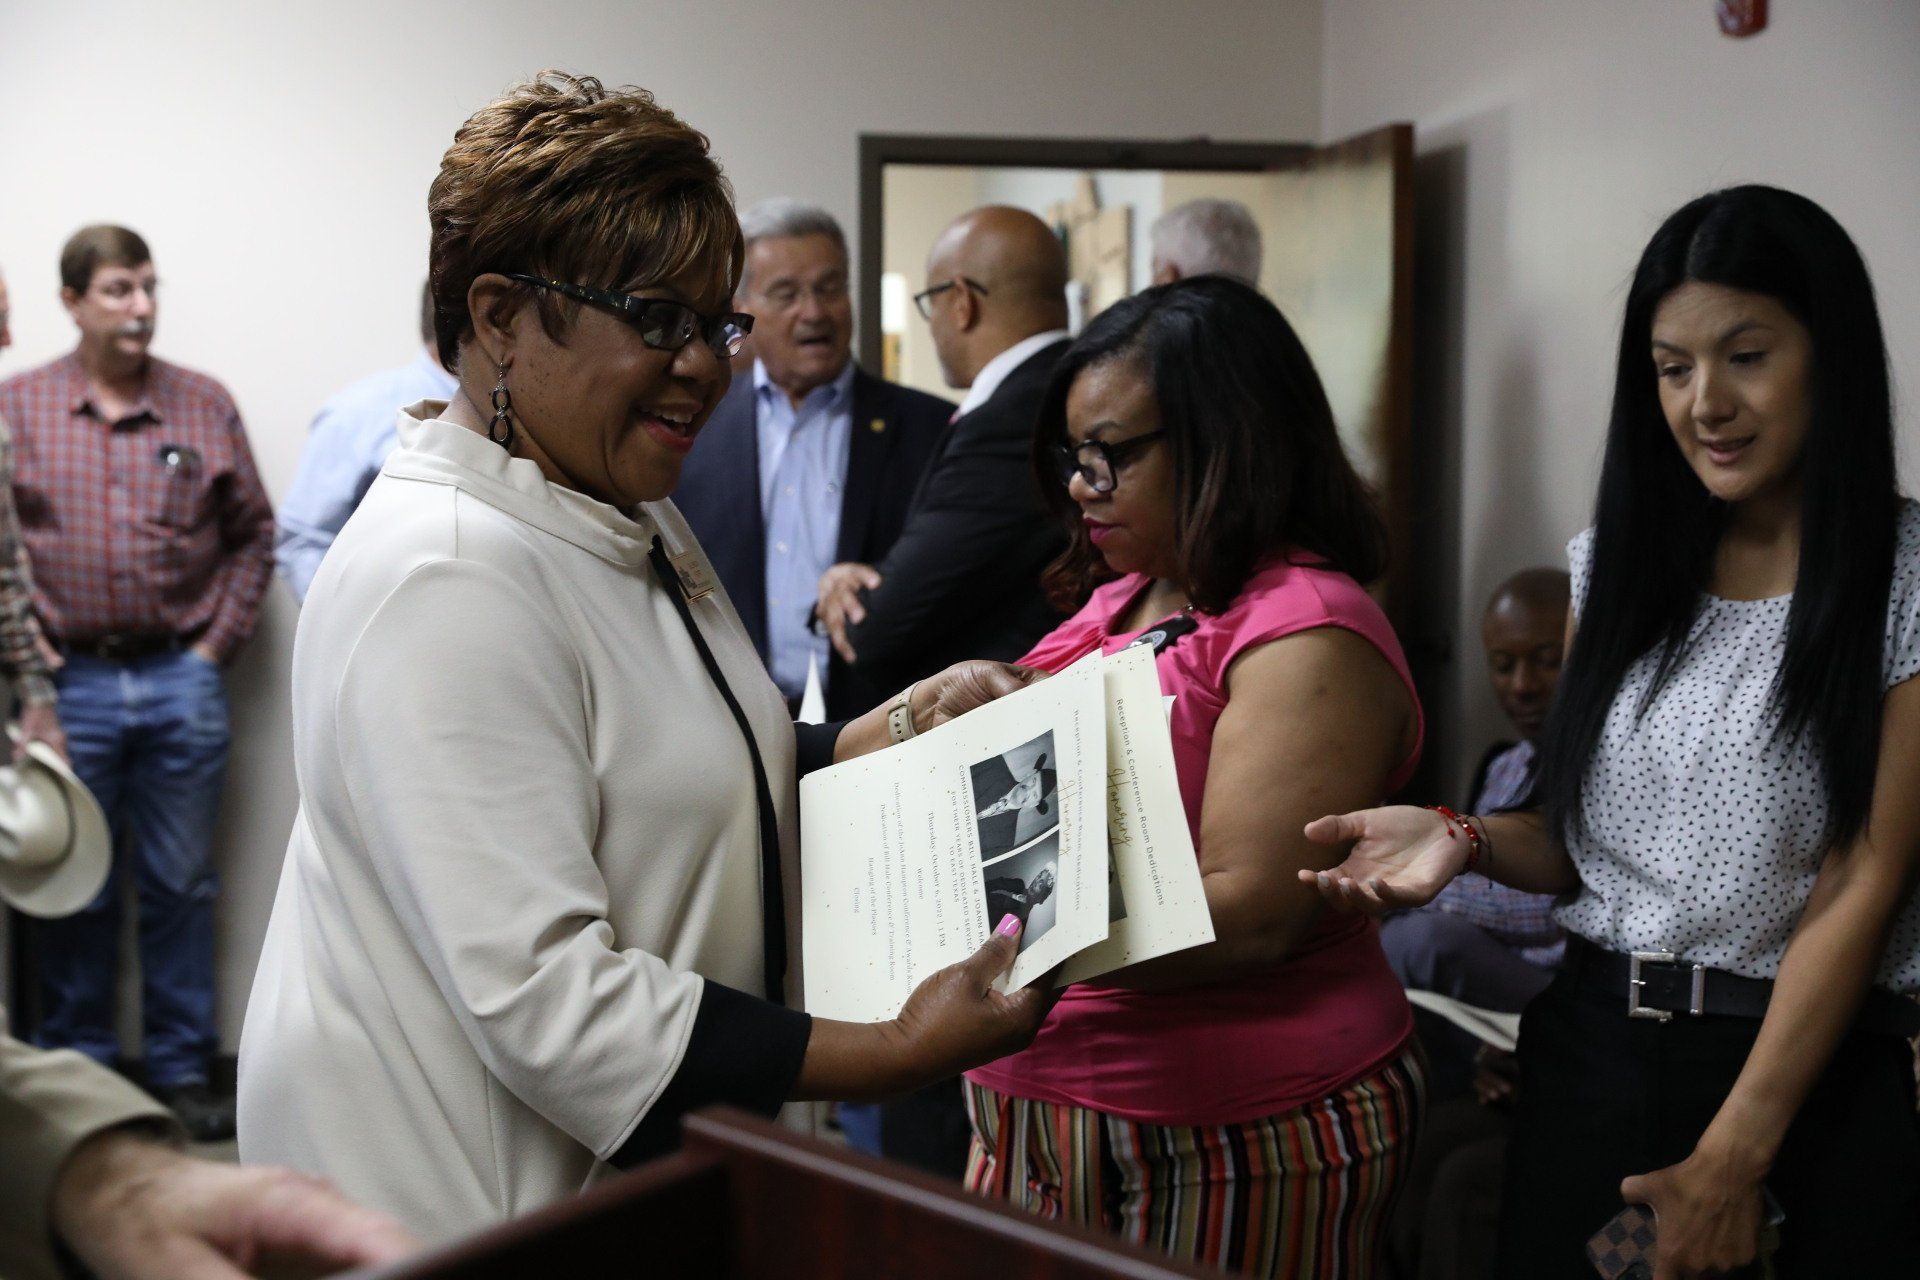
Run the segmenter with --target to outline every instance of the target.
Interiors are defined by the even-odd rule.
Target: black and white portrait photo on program
[[[987,925],[992,930],[1009,913],[1019,918],[1023,925],[1018,951],[1023,952],[1052,928],[1058,912],[1059,838],[1057,829],[1035,840],[1027,846],[983,865],[982,871],[987,907]]]
[[[1058,769],[1053,733],[1048,731],[1019,746],[970,765],[970,779],[982,860],[987,862],[1028,844],[1059,824]]]

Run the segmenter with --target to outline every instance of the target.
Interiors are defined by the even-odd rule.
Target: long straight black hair
[[[1799,465],[1802,499],[1800,552],[1783,658],[1773,689],[1776,734],[1795,741],[1805,734],[1825,776],[1829,844],[1849,842],[1866,824],[1879,752],[1885,629],[1899,514],[1889,360],[1865,262],[1841,226],[1812,200],[1777,188],[1747,184],[1697,198],[1668,218],[1646,247],[1629,291],[1621,334],[1614,397],[1597,502],[1590,576],[1578,627],[1542,737],[1537,794],[1563,841],[1582,823],[1581,790],[1589,762],[1629,667],[1649,651],[1660,654],[1654,681],[1637,710],[1643,714],[1679,659],[1703,602],[1731,507],[1711,496],[1676,447],[1661,409],[1651,348],[1652,321],[1661,302],[1684,283],[1698,281],[1767,296],[1787,308],[1812,334],[1808,428]]]

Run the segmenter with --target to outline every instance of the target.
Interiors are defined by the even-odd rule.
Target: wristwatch
[[[919,682],[908,685],[893,701],[888,710],[888,731],[891,742],[895,744],[903,743],[917,734],[911,704],[911,698]]]

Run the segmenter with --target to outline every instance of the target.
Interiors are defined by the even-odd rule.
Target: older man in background
[[[889,553],[903,526],[912,493],[953,411],[946,401],[874,377],[851,359],[853,317],[845,237],[836,220],[823,209],[784,197],[753,205],[741,215],[747,254],[735,305],[754,316],[755,359],[749,374],[738,374],[683,468],[673,500],[692,526],[777,684],[796,707],[813,669],[821,671],[829,719],[857,717],[893,691],[840,660],[811,626],[816,584],[832,563],[848,560],[875,561]]]
[[[1247,206],[1235,200],[1202,198],[1186,202],[1162,214],[1152,226],[1152,284],[1159,285],[1198,275],[1223,275],[1258,288],[1263,255],[1261,234]]]
[[[222,667],[252,633],[272,566],[273,516],[232,398],[215,380],[150,356],[157,313],[155,268],[145,240],[121,226],[91,226],[73,235],[61,255],[62,299],[81,336],[76,351],[0,384],[0,413],[15,431],[14,495],[33,571],[35,607],[41,626],[66,662],[57,678],[60,714],[73,766],[108,814],[118,851],[114,875],[96,901],[75,916],[34,930],[46,1011],[34,1037],[44,1047],[77,1049],[104,1063],[114,1059],[120,860],[130,860],[138,901],[146,1079],[195,1137],[211,1140],[233,1134],[232,1103],[209,1088],[209,1058],[215,1046],[211,841],[230,740]]]
[[[448,400],[457,383],[440,363],[434,336],[431,291],[423,286],[419,324],[422,347],[407,364],[366,377],[340,391],[324,404],[311,425],[298,470],[280,506],[275,558],[279,573],[297,601],[303,602],[324,555],[397,445],[399,410],[424,400]]]

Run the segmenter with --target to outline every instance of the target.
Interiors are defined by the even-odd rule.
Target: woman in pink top
[[[1096,1223],[1177,1255],[1258,1275],[1365,1277],[1378,1273],[1381,1236],[1408,1157],[1423,1094],[1408,1005],[1368,921],[1329,913],[1297,871],[1330,867],[1340,855],[1300,834],[1308,819],[1390,794],[1406,781],[1421,748],[1422,717],[1401,650],[1386,619],[1359,584],[1383,569],[1383,526],[1342,450],[1323,388],[1301,343],[1280,313],[1255,290],[1219,277],[1152,288],[1101,313],[1061,361],[1038,422],[1036,461],[1053,505],[1073,522],[1072,546],[1050,572],[1060,597],[1091,600],[1024,660],[1053,672],[1091,651],[1151,642],[1171,708],[1176,767],[1216,932],[1216,941],[1068,989],[1030,1048],[967,1076],[973,1130],[968,1185],[1050,1216]]]

